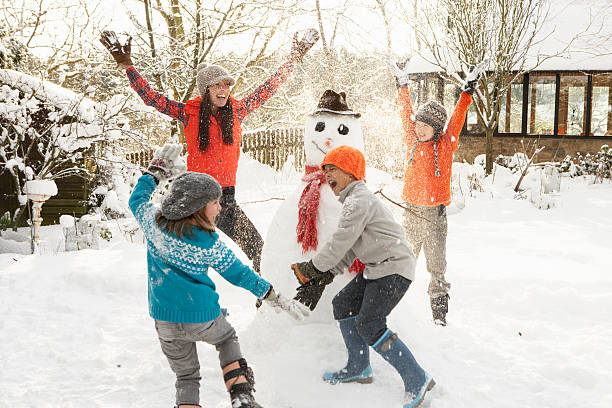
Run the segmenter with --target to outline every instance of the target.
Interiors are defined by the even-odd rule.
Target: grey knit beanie
[[[220,197],[222,192],[220,184],[211,176],[205,173],[191,172],[186,172],[175,179],[171,184],[168,192],[163,200],[161,208],[161,212],[164,217],[169,220],[178,220],[190,216],[205,206],[209,202],[214,200]]]
[[[415,115],[415,120],[420,121],[429,125],[434,129],[434,133],[438,136],[443,129],[446,122],[447,115],[446,110],[443,105],[436,101],[432,100],[427,102],[420,107],[417,111]]]
[[[204,63],[202,63],[197,65],[197,77],[196,77],[198,89],[200,93],[200,96],[204,95],[207,87],[218,83],[224,80],[229,80],[232,87],[235,83],[235,80],[229,75],[225,69],[219,66],[215,65],[208,66]]]

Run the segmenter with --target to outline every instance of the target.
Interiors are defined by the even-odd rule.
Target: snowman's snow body
[[[262,276],[270,281],[277,290],[289,297],[293,297],[298,283],[290,267],[292,263],[309,260],[316,254],[331,237],[338,224],[342,206],[327,183],[322,184],[320,190],[320,198],[316,221],[318,246],[316,250],[303,251],[302,244],[297,242],[298,204],[307,182],[302,181],[295,191],[287,197],[275,214],[269,227],[262,253],[262,261],[261,266]],[[339,113],[325,110],[314,113],[307,121],[304,136],[305,162],[306,166],[319,167],[326,153],[335,147],[347,145],[363,151],[364,145],[361,125],[357,114]],[[351,276],[337,278],[326,290],[316,309],[317,314],[331,315],[331,299]]]

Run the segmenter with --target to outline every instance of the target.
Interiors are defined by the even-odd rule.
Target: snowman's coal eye
[[[347,135],[349,131],[349,128],[343,124],[340,124],[338,128],[338,133],[340,133],[342,135]]]
[[[318,122],[315,127],[315,131],[320,132],[322,132],[325,128],[325,122]]]

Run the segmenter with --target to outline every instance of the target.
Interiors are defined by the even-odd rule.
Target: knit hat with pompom
[[[436,101],[432,100],[425,103],[420,107],[415,114],[415,120],[420,121],[429,125],[434,129],[434,134],[439,136],[445,125],[447,117],[447,112],[443,105]]]
[[[204,63],[200,63],[197,67],[197,77],[196,79],[199,92],[201,96],[205,94],[207,88],[212,85],[219,83],[224,80],[229,80],[232,87],[235,83],[235,80],[229,75],[225,69],[219,66],[215,65],[208,66]]]

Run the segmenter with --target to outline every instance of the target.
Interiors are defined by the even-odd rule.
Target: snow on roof
[[[94,121],[98,115],[95,110],[95,102],[87,98],[68,89],[48,81],[44,81],[40,79],[24,73],[7,69],[0,69],[0,84],[4,83],[29,95],[33,95],[38,99],[50,103],[66,112],[71,112],[78,113],[81,119],[87,121]]]
[[[567,0],[556,2],[551,6],[548,17],[538,35],[526,60],[525,69],[530,69],[536,65],[536,59],[538,55],[554,55],[560,53],[574,39],[568,50],[559,56],[551,57],[532,70],[537,71],[562,71],[593,70],[612,71],[612,26],[609,22],[612,12],[612,6],[608,0]],[[420,55],[415,55],[410,62],[410,72],[415,73],[441,72],[441,68],[432,63],[433,59],[429,50],[423,50]],[[448,71],[459,71],[460,67],[455,57],[449,56]]]

